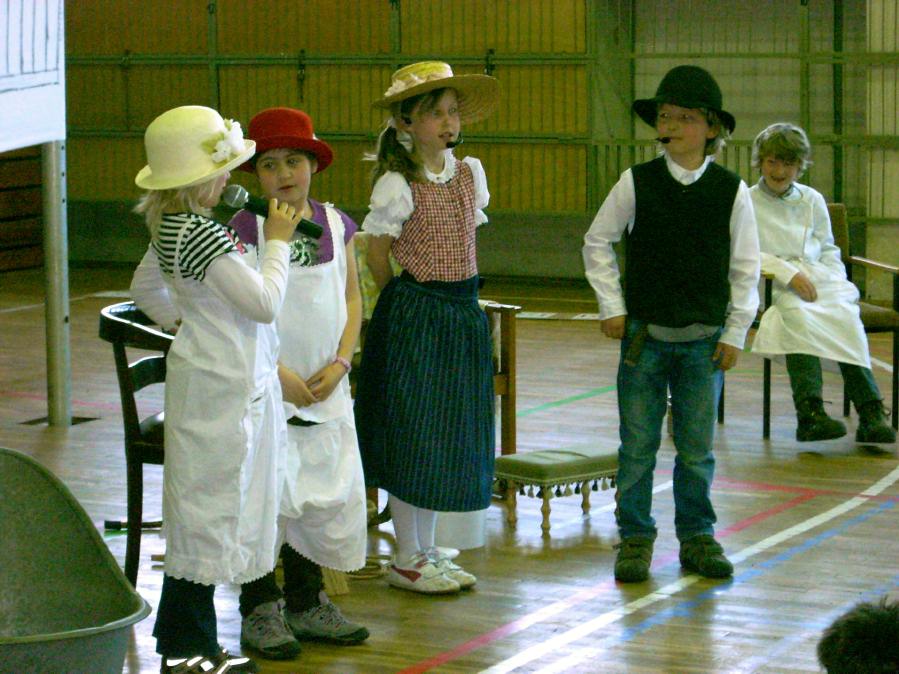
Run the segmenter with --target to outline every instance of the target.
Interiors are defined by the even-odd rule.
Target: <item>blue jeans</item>
[[[618,498],[617,521],[621,538],[640,536],[655,538],[657,530],[651,513],[653,477],[667,403],[667,394],[671,392],[673,431],[676,454],[673,478],[676,535],[681,542],[699,534],[712,534],[716,517],[709,497],[715,464],[712,448],[718,401],[723,381],[723,373],[715,367],[712,359],[721,331],[707,338],[688,342],[662,342],[647,336],[636,365],[625,364],[625,355],[641,326],[640,322],[629,320],[625,337],[622,342],[617,382],[621,440],[617,480]]]

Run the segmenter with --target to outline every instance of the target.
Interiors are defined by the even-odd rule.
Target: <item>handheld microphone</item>
[[[460,131],[455,141],[450,141],[446,143],[446,149],[452,149],[460,145],[464,142],[463,136],[461,131]]]
[[[243,186],[236,184],[226,186],[222,193],[221,200],[228,206],[235,209],[245,209],[264,218],[268,216],[268,201],[250,194]],[[297,229],[301,234],[317,240],[322,236],[323,230],[322,226],[303,217],[297,225]]]
[[[665,136],[657,138],[656,137],[656,141],[662,144],[667,144],[671,142],[671,137]]]

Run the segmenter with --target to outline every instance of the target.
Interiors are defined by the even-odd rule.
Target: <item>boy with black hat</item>
[[[712,76],[700,67],[684,65],[667,72],[653,98],[634,101],[633,111],[658,131],[662,155],[625,171],[606,199],[585,236],[584,255],[586,275],[598,297],[602,334],[623,341],[617,379],[620,426],[617,521],[621,540],[615,566],[615,579],[627,583],[647,580],[657,530],[651,514],[653,472],[670,388],[676,456],[673,477],[676,534],[680,544],[680,563],[686,569],[711,578],[729,577],[734,570],[712,533],[716,517],[709,497],[714,469],[712,446],[716,411],[724,371],[734,366],[758,306],[759,248],[753,208],[746,184],[736,175],[712,162],[713,156],[736,125],[732,115],[723,110],[721,91]],[[624,291],[613,245],[626,233],[627,248]]]

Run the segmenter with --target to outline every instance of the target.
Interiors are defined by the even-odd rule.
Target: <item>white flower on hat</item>
[[[397,79],[384,94],[385,97],[389,97],[426,81],[431,78],[424,78],[411,73],[401,79]]]
[[[211,154],[212,160],[217,163],[228,161],[231,157],[239,154],[244,151],[245,147],[243,134],[240,123],[230,119],[224,120],[225,131],[221,132],[222,136],[215,144],[214,150]]]

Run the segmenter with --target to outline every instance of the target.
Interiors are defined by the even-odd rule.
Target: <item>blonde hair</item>
[[[133,211],[144,216],[147,227],[152,237],[156,236],[164,214],[168,212],[190,212],[209,217],[212,209],[202,205],[209,197],[212,185],[218,180],[218,176],[210,180],[193,186],[163,190],[147,190],[140,198]]]
[[[364,156],[364,160],[376,162],[372,175],[372,185],[387,171],[399,172],[409,182],[420,182],[424,180],[423,165],[414,148],[410,152],[401,144],[397,136],[398,130],[394,125],[396,120],[409,119],[413,113],[426,113],[435,107],[448,88],[439,88],[420,95],[411,97],[390,105],[392,119],[379,135],[375,151]]]
[[[779,122],[770,125],[757,135],[753,143],[751,161],[753,168],[760,169],[764,157],[770,157],[788,162],[795,162],[799,164],[800,174],[810,165],[811,147],[807,136],[802,128],[791,123]]]

